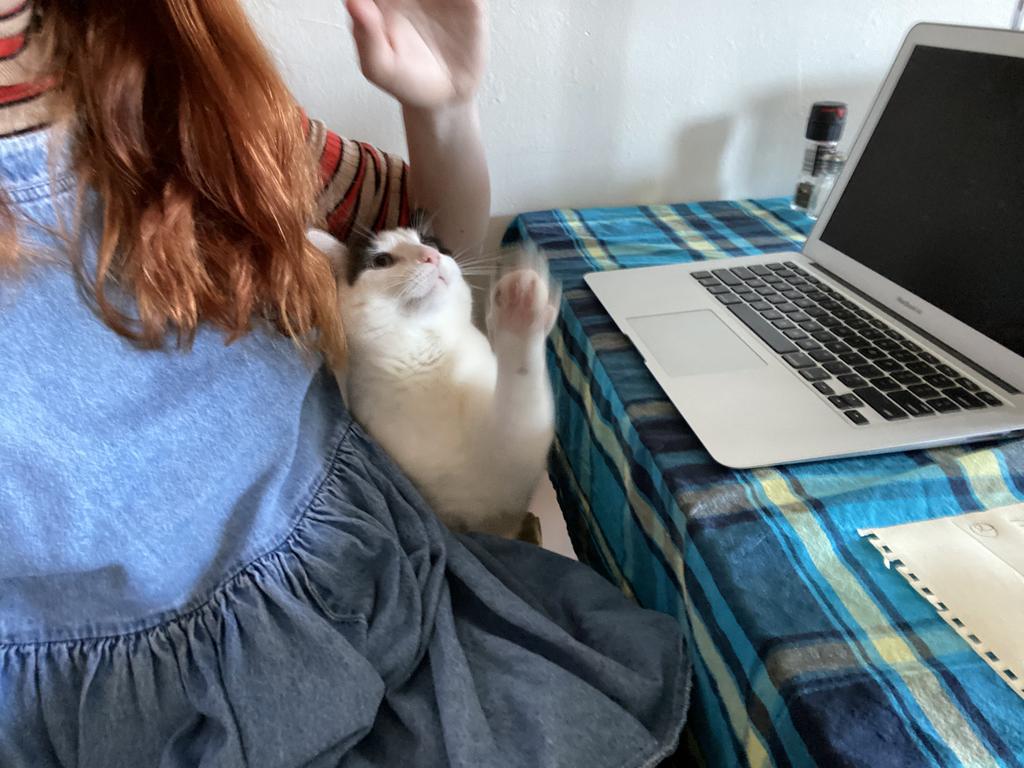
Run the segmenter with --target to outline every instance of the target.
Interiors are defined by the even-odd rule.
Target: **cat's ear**
[[[309,229],[306,236],[312,245],[328,257],[335,275],[340,276],[345,274],[348,250],[344,244],[325,231],[318,229]]]

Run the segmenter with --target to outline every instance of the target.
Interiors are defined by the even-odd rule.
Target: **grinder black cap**
[[[831,101],[821,101],[813,104],[806,128],[806,138],[813,141],[837,141],[841,138],[845,124],[848,110],[846,103]]]

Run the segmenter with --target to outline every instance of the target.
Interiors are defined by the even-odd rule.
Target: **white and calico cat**
[[[490,341],[472,323],[472,293],[457,262],[414,228],[386,231],[348,248],[324,232],[310,232],[311,242],[331,258],[338,278],[339,306],[349,344],[347,369],[337,375],[352,414],[401,466],[449,528],[515,536],[523,522],[530,496],[543,472],[553,433],[554,405],[546,370],[544,343],[558,312],[541,258],[503,276],[494,287],[487,322]]]

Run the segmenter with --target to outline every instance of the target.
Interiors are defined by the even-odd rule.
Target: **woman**
[[[0,529],[0,766],[422,766],[617,766],[653,764],[672,748],[684,713],[688,673],[674,621],[634,607],[587,569],[527,545],[446,532],[390,461],[352,424],[320,359],[344,356],[328,264],[304,241],[305,228],[318,219],[343,236],[355,226],[393,226],[415,205],[436,212],[439,234],[463,246],[479,241],[487,210],[487,181],[472,98],[481,74],[485,43],[482,4],[473,0],[349,0],[363,71],[403,104],[412,164],[408,185],[401,161],[327,133],[295,109],[235,0],[0,0],[3,227],[3,275],[0,281]]]

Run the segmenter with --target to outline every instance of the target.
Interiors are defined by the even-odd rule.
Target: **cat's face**
[[[359,315],[376,325],[393,319],[468,318],[471,313],[471,292],[453,258],[443,252],[434,240],[414,229],[395,229],[357,240],[347,248],[323,233],[311,233],[311,240],[333,259],[338,280],[339,294],[343,313],[350,316]]]

